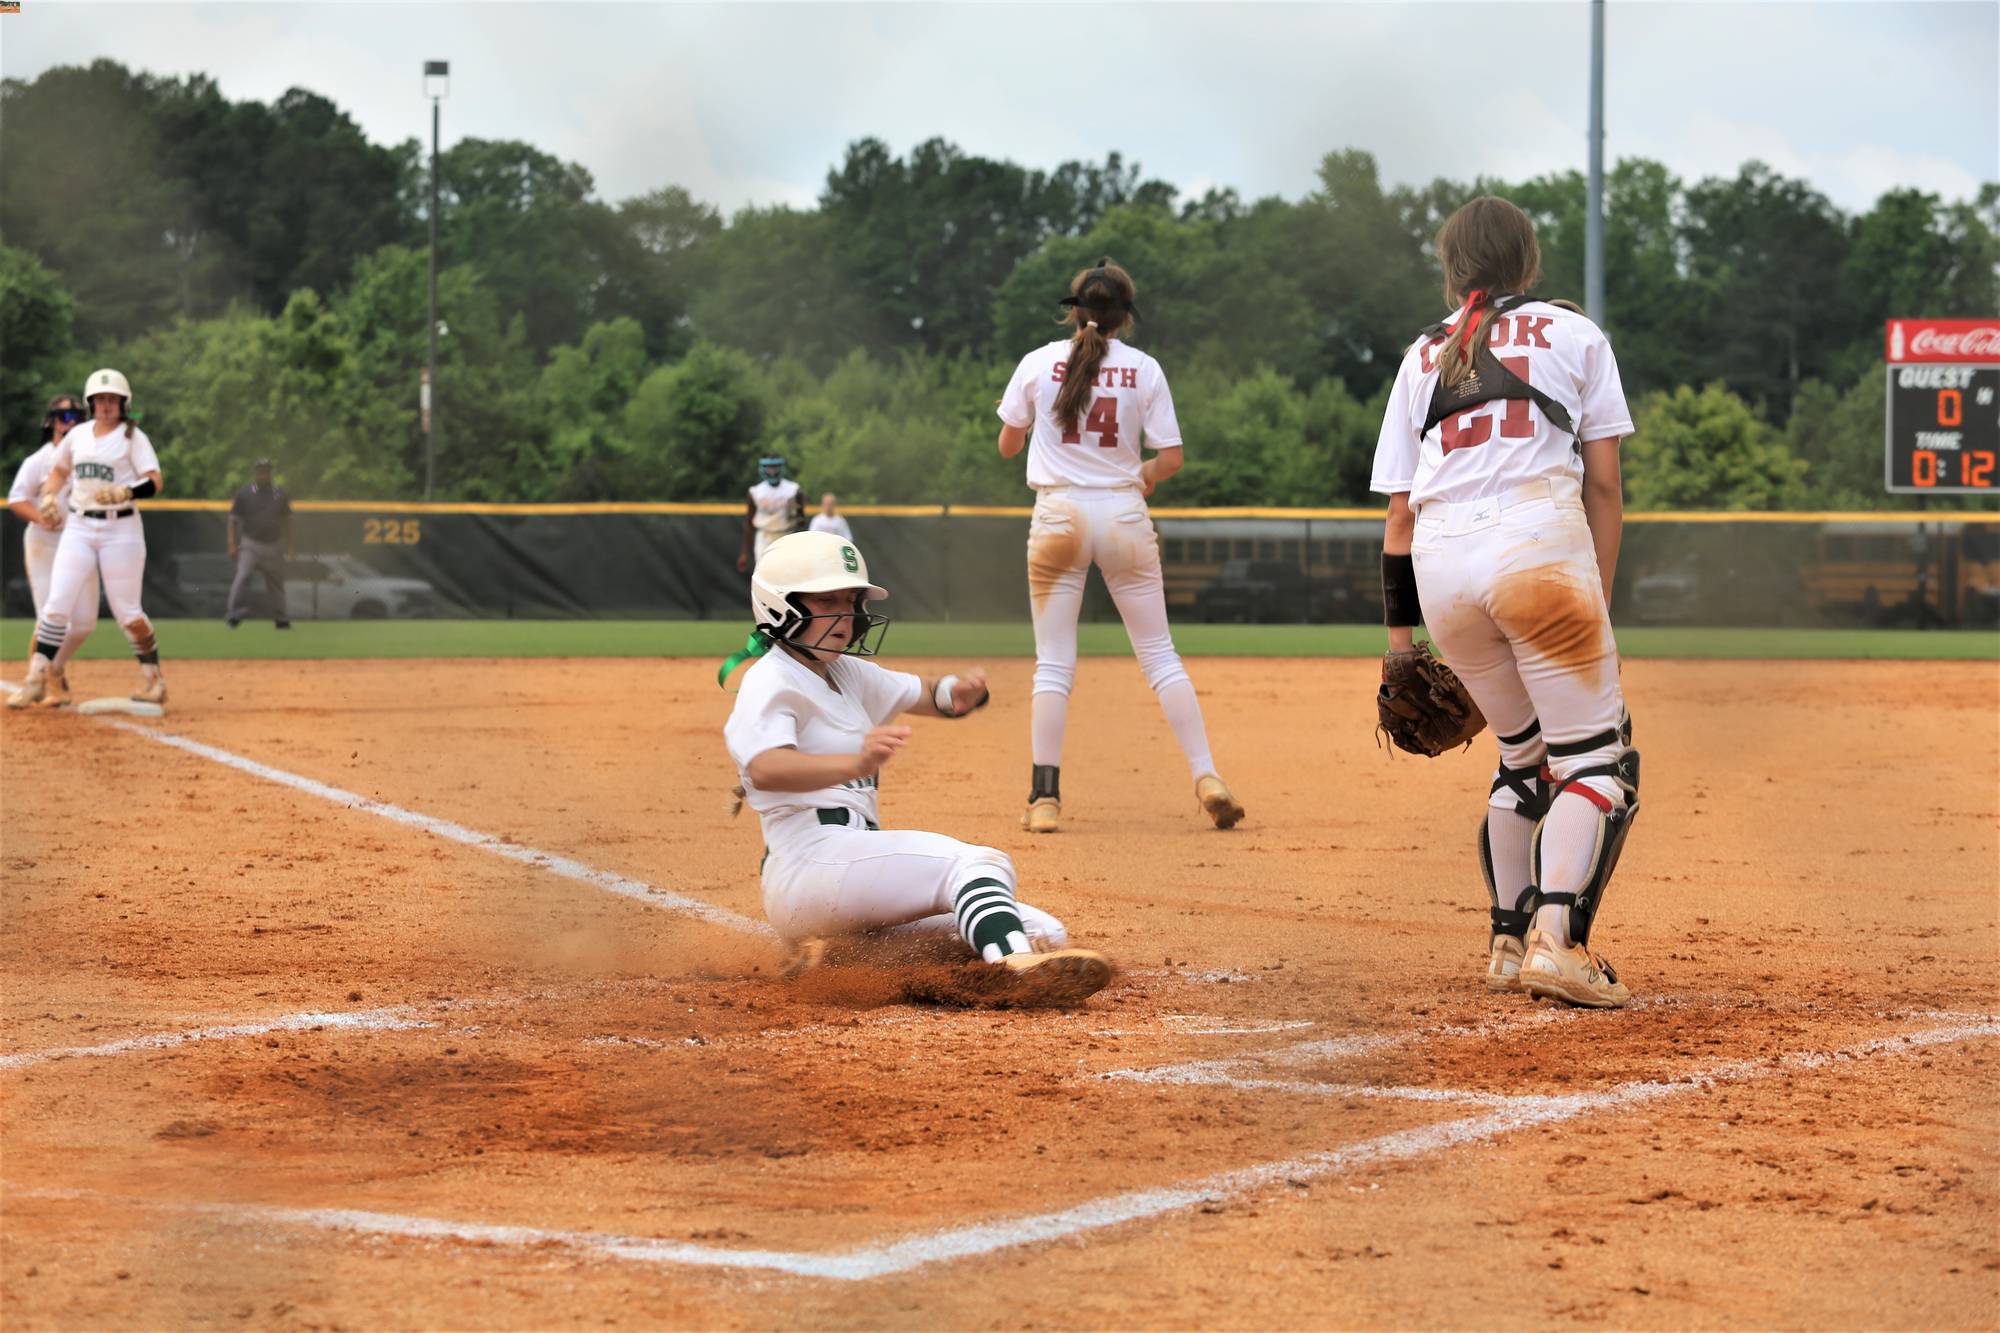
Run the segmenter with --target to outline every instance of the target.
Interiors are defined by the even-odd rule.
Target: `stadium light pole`
[[[429,59],[424,65],[424,87],[433,104],[430,171],[429,234],[428,319],[427,323],[428,345],[427,366],[420,396],[425,440],[425,501],[433,499],[438,385],[437,359],[438,317],[439,140],[441,100],[448,95],[449,62]]]
[[[1590,318],[1601,327],[1606,324],[1605,295],[1603,194],[1604,190],[1604,0],[1591,0],[1591,38],[1588,172],[1585,250],[1585,304]]]

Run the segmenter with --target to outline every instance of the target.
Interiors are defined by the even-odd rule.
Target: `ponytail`
[[[1060,303],[1069,308],[1062,319],[1074,325],[1062,384],[1054,404],[1054,416],[1066,433],[1076,433],[1081,416],[1092,400],[1099,368],[1110,350],[1109,341],[1126,331],[1137,313],[1134,301],[1136,290],[1130,275],[1107,256],[1097,266],[1077,272],[1070,285],[1070,295]]]
[[[1485,290],[1475,290],[1469,293],[1460,319],[1439,350],[1437,359],[1441,382],[1448,387],[1455,387],[1472,373],[1476,352],[1489,335],[1490,328],[1498,313],[1496,304]]]
[[[1098,369],[1109,350],[1109,341],[1100,330],[1098,321],[1091,319],[1082,323],[1072,338],[1063,381],[1055,399],[1054,414],[1066,433],[1076,433],[1080,418],[1092,400]]]

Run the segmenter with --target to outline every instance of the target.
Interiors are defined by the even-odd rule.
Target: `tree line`
[[[1189,467],[1170,484],[1175,504],[1374,504],[1365,486],[1388,384],[1414,331],[1444,313],[1429,239],[1445,216],[1476,193],[1502,193],[1529,211],[1541,231],[1547,295],[1581,296],[1585,194],[1581,173],[1385,186],[1370,153],[1330,151],[1304,198],[1187,197],[1118,155],[1039,171],[930,140],[900,156],[873,138],[850,144],[812,208],[746,208],[729,217],[672,184],[614,204],[598,198],[589,172],[521,142],[464,139],[442,158],[438,496],[471,500],[708,500],[739,496],[760,453],[785,453],[804,482],[859,502],[1011,502],[1023,497],[1021,471],[993,453],[994,403],[1020,355],[1056,333],[1056,303],[1073,271],[1110,254],[1136,275],[1143,316],[1132,339],[1166,364],[1189,445]],[[102,61],[0,84],[0,356],[0,410],[9,462],[32,446],[42,398],[108,363],[128,373],[177,495],[227,495],[255,456],[274,455],[297,494],[321,498],[409,498],[422,488],[417,386],[425,355],[428,159],[416,140],[382,148],[326,97],[297,88],[271,103],[229,101],[207,77],[165,78]],[[1881,507],[1882,321],[1895,315],[1981,316],[2000,312],[2000,184],[1967,201],[1896,189],[1850,216],[1805,183],[1749,162],[1734,177],[1682,181],[1657,162],[1627,158],[1607,176],[1607,323],[1639,427],[1626,449],[1629,501],[1637,507]]]

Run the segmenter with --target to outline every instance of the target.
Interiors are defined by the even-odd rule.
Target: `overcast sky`
[[[1042,167],[1117,150],[1193,194],[1213,184],[1296,198],[1311,189],[1321,154],[1345,146],[1372,150],[1390,181],[1529,175],[1585,165],[1589,15],[1586,3],[1211,4],[1030,4],[286,3],[113,4],[24,0],[22,14],[0,17],[0,70],[15,80],[102,56],[161,74],[209,73],[230,98],[268,100],[297,85],[330,97],[382,144],[429,134],[421,61],[448,58],[453,71],[443,119],[446,144],[465,136],[520,139],[586,167],[610,202],[673,183],[729,210],[747,203],[810,205],[848,141],[874,134],[899,152],[935,134],[970,152]],[[1607,156],[1655,157],[1686,178],[1731,173],[1750,156],[1809,181],[1845,209],[1863,209],[1886,188],[1915,185],[1955,199],[2000,176],[2000,3],[1611,3],[1608,7]]]

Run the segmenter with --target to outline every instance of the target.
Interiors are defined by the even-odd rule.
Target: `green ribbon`
[[[718,673],[718,686],[725,688],[729,677],[734,670],[745,661],[763,656],[771,650],[773,642],[759,629],[751,632],[743,648],[730,656],[720,667]]]

